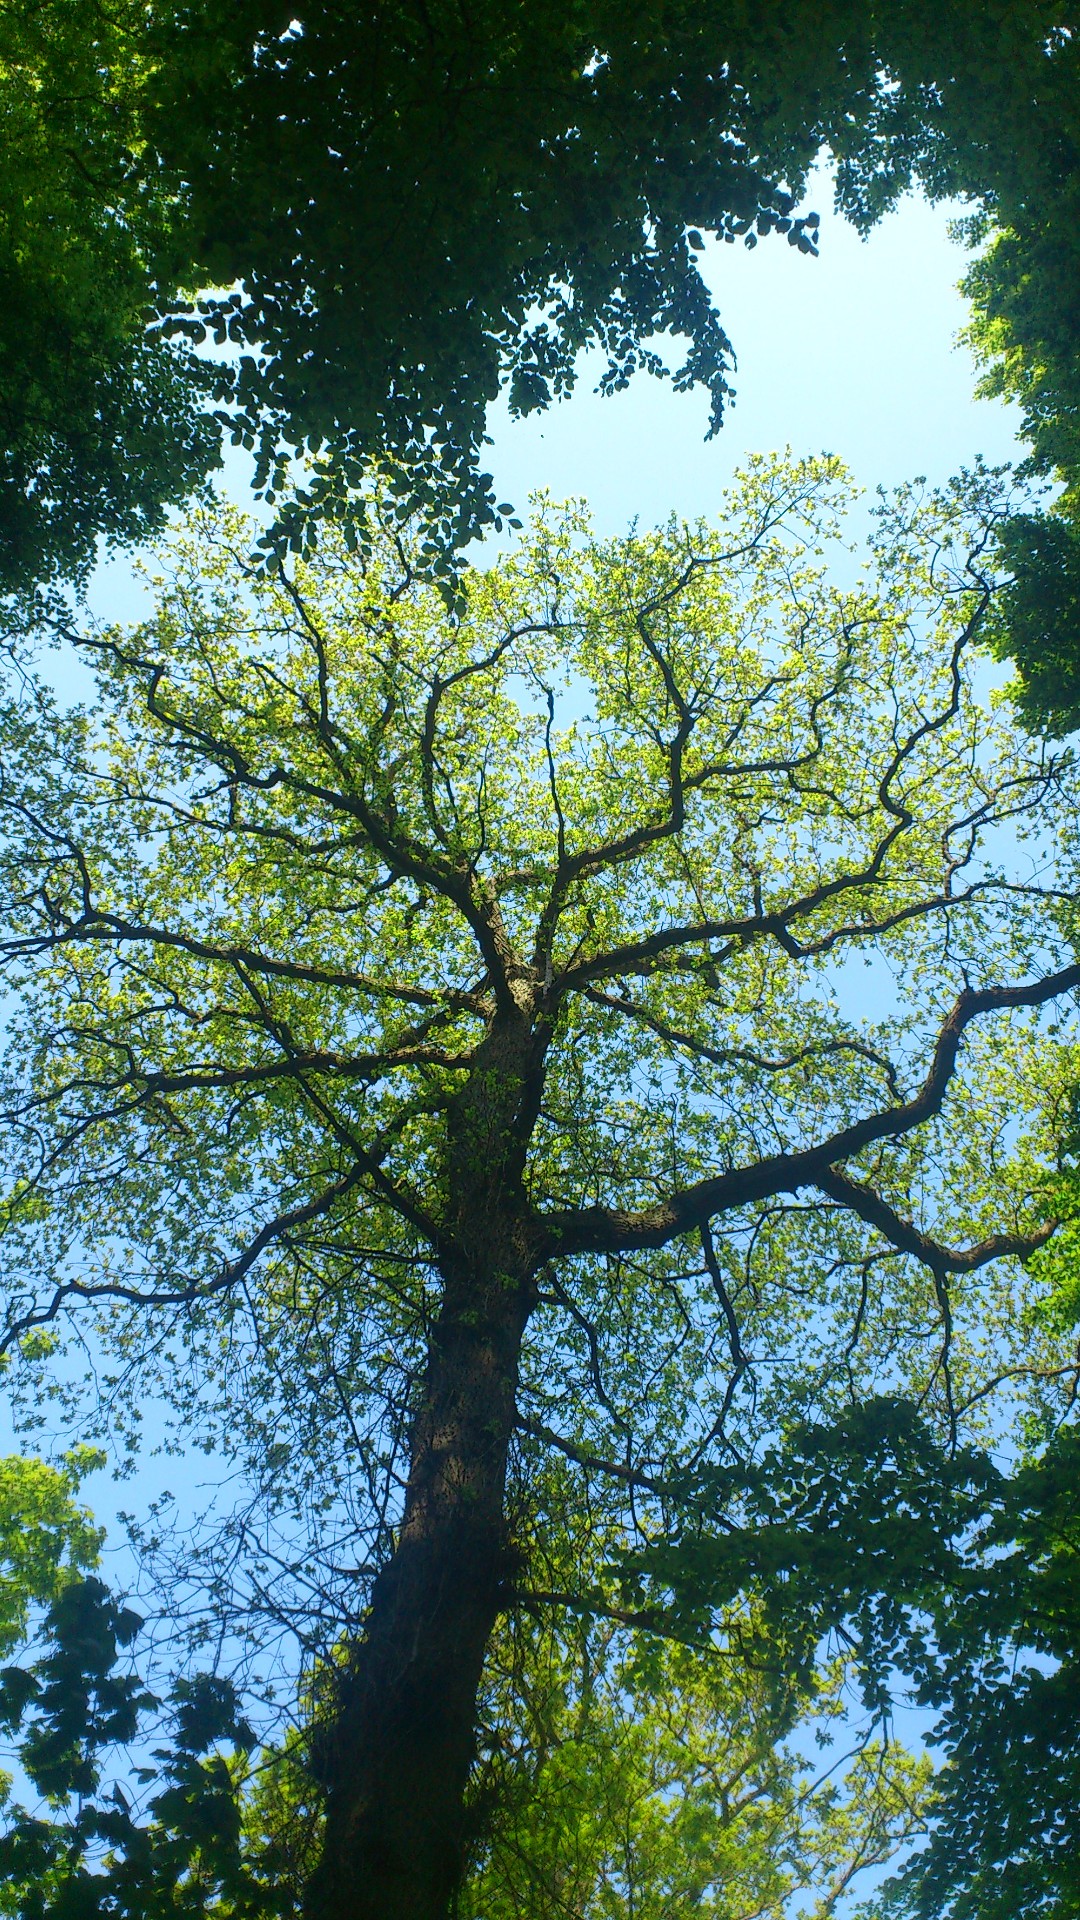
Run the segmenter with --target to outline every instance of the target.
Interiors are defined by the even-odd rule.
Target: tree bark
[[[425,1394],[417,1421],[403,1521],[392,1558],[376,1580],[364,1633],[343,1676],[337,1714],[318,1751],[318,1767],[328,1796],[323,1854],[307,1897],[310,1920],[443,1920],[462,1869],[463,1799],[474,1752],[476,1706],[485,1652],[498,1612],[508,1561],[504,1495],[508,1448],[513,1426],[519,1348],[529,1306],[522,1289],[502,1281],[489,1287],[482,1307],[475,1288],[448,1287],[432,1344]]]
[[[520,1190],[520,1105],[530,1034],[525,1020],[513,1034],[492,1034],[472,1083],[449,1117],[447,1236],[458,1252],[442,1261],[445,1285],[412,1434],[410,1468],[402,1521],[391,1559],[375,1582],[364,1630],[341,1677],[336,1713],[319,1737],[315,1763],[327,1797],[322,1858],[308,1889],[307,1920],[444,1920],[462,1874],[465,1840],[464,1796],[474,1755],[476,1708],[485,1654],[511,1561],[504,1508],[508,1451],[515,1420],[520,1348],[535,1294],[533,1234]]]

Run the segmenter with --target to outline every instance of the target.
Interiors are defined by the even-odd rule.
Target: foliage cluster
[[[808,171],[824,145],[836,158],[840,207],[865,228],[917,177],[934,194],[972,194],[1009,219],[1015,202],[1045,212],[1051,250],[1073,230],[1046,189],[1068,157],[1077,52],[1061,0],[905,0],[903,6],[836,0],[716,7],[697,0],[580,0],[414,4],[271,6],[262,0],[192,0],[148,8],[133,0],[11,0],[0,28],[0,108],[5,120],[0,395],[5,433],[3,577],[10,585],[87,564],[96,535],[133,539],[213,461],[223,429],[256,451],[260,483],[280,495],[294,454],[323,454],[304,500],[283,493],[275,545],[312,538],[311,508],[358,511],[348,488],[388,461],[407,503],[426,506],[434,559],[499,515],[482,467],[486,406],[504,386],[516,413],[542,406],[572,385],[582,347],[603,355],[602,388],[621,387],[637,367],[667,371],[654,339],[665,332],[687,342],[675,383],[709,390],[713,430],[722,417],[735,355],[698,268],[704,234],[755,241],[775,231],[813,252],[817,215],[798,210]],[[209,335],[219,351],[208,363],[192,349]]]
[[[0,582],[21,591],[54,574],[80,573],[92,558],[94,538],[137,540],[159,523],[163,506],[182,498],[206,471],[219,436],[200,406],[209,378],[192,353],[148,329],[153,304],[152,277],[171,219],[170,197],[146,159],[140,104],[147,78],[146,9],[126,3],[107,8],[77,0],[11,0],[0,13],[0,413]]]

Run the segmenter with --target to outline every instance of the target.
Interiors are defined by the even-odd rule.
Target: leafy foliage
[[[83,1475],[102,1462],[103,1456],[86,1447],[73,1450],[60,1468],[33,1457],[14,1455],[0,1458],[0,1654],[8,1654],[26,1634],[31,1609],[57,1599],[68,1580],[96,1563],[102,1536],[87,1512],[74,1499]]]
[[[1062,510],[1039,515],[1016,515],[1002,528],[999,541],[1003,562],[1013,575],[1002,597],[994,639],[999,657],[1011,657],[1019,668],[1018,707],[1028,725],[1059,738],[1075,730],[1080,720],[1080,653],[1076,644],[1080,623],[1080,537],[1075,520]]]
[[[1080,363],[1080,242],[1076,217],[1080,206],[1080,88],[1077,83],[1075,22],[1063,16],[1054,35],[1062,55],[1048,72],[1045,121],[1013,156],[1003,154],[996,185],[981,215],[965,224],[969,238],[987,243],[962,283],[974,309],[968,337],[986,368],[980,391],[1016,403],[1023,409],[1023,431],[1031,446],[1029,469],[1050,478],[1064,489],[1048,514],[1018,516],[1005,531],[1002,553],[1015,581],[1004,601],[996,646],[1019,667],[1021,711],[1027,723],[1057,736],[1075,729],[1078,719],[1077,581],[1080,576],[1080,386],[1076,369]]]
[[[0,1699],[0,1720],[10,1731],[25,1727],[18,1754],[25,1773],[50,1804],[48,1815],[14,1807],[0,1845],[0,1911],[27,1920],[157,1920],[157,1916],[227,1914],[237,1920],[264,1920],[293,1911],[286,1892],[275,1893],[277,1858],[272,1850],[251,1855],[245,1848],[235,1766],[221,1745],[242,1757],[254,1744],[229,1682],[206,1675],[176,1684],[169,1714],[170,1744],[154,1748],[135,1774],[143,1789],[154,1786],[141,1820],[132,1804],[131,1755],[120,1754],[126,1786],[103,1778],[110,1751],[132,1745],[145,1717],[159,1707],[131,1665],[124,1670],[121,1654],[135,1639],[143,1622],[135,1612],[119,1604],[96,1577],[70,1583],[49,1611],[44,1624],[46,1650],[35,1664],[5,1671]]]
[[[943,1450],[908,1402],[878,1398],[829,1423],[798,1428],[751,1469],[723,1468],[704,1473],[686,1504],[683,1530],[639,1549],[619,1570],[626,1604],[658,1606],[684,1633],[701,1632],[711,1610],[744,1590],[760,1591],[765,1621],[783,1640],[791,1670],[808,1680],[821,1639],[843,1627],[847,1645],[862,1650],[862,1679],[867,1705],[886,1712],[896,1669],[912,1672],[923,1704],[936,1703],[936,1656],[914,1619],[921,1615],[948,1639],[945,1608],[977,1621],[976,1633],[989,1630],[981,1542],[971,1551],[969,1536],[1000,1508],[1004,1483],[985,1455],[975,1449]],[[717,1531],[709,1517],[741,1512],[745,1522]]]
[[[209,378],[190,351],[149,329],[153,276],[171,218],[170,197],[145,161],[139,102],[149,74],[145,8],[123,1],[107,8],[81,0],[11,0],[0,15],[0,125],[3,141],[0,199],[0,584],[21,591],[58,572],[80,574],[92,558],[94,537],[134,541],[161,524],[163,506],[184,496],[216,456],[217,431],[201,413]]]
[[[1067,1917],[1080,1909],[1077,1818],[1080,1754],[1075,1708],[1080,1672],[1080,1435],[1074,1426],[1058,1435],[1039,1459],[1026,1466],[1002,1490],[1001,1506],[984,1527],[978,1544],[987,1557],[983,1594],[951,1616],[947,1643],[951,1688],[938,1733],[949,1759],[939,1783],[936,1819],[928,1847],[890,1890],[885,1909],[925,1920],[1001,1920],[1046,1914]]]
[[[882,1863],[925,1825],[930,1769],[894,1744],[886,1750],[864,1733],[845,1756],[819,1752],[816,1764],[781,1739],[796,1730],[808,1747],[812,1728],[824,1739],[843,1712],[844,1663],[816,1676],[809,1698],[781,1671],[782,1655],[746,1616],[731,1615],[728,1646],[696,1648],[585,1618],[562,1634],[522,1625],[494,1648],[485,1715],[499,1704],[503,1712],[482,1736],[483,1761],[474,1793],[486,1820],[477,1863],[458,1902],[462,1920],[621,1920],[631,1915],[654,1920],[691,1910],[709,1916],[748,1911],[779,1920],[799,1894],[819,1895],[808,1910],[824,1917],[859,1869]]]
[[[815,249],[816,215],[797,211],[807,173],[824,144],[836,156],[840,207],[865,228],[918,176],[932,192],[982,195],[995,205],[1019,165],[1032,203],[1069,125],[1076,57],[1059,0],[906,0],[902,7],[855,0],[797,0],[762,8],[676,0],[474,3],[268,6],[265,0],[199,0],[149,8],[127,0],[104,11],[91,0],[12,0],[0,29],[0,111],[4,113],[2,362],[4,580],[86,565],[96,535],[136,539],[214,458],[222,428],[256,451],[260,482],[282,498],[274,549],[313,538],[311,509],[343,511],[361,533],[351,486],[387,465],[406,504],[425,506],[435,555],[501,515],[482,469],[486,406],[504,386],[514,412],[528,413],[572,387],[582,347],[603,355],[602,388],[621,387],[638,367],[667,372],[656,335],[687,342],[674,382],[708,389],[713,431],[722,417],[735,356],[697,267],[705,234],[748,241],[779,232],[804,253]],[[293,454],[321,455],[304,501],[282,492]],[[220,352],[209,364],[192,350],[209,335]],[[1052,214],[1051,235],[1073,231]]]

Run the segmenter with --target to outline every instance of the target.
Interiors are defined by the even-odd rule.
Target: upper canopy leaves
[[[304,501],[285,499],[271,548],[311,538],[310,507],[349,510],[345,489],[389,457],[406,500],[426,507],[434,548],[460,543],[496,513],[482,465],[486,408],[502,386],[525,413],[571,387],[580,348],[597,347],[607,363],[600,384],[618,388],[641,366],[663,372],[653,336],[671,333],[687,344],[675,384],[707,386],[714,429],[723,411],[735,355],[695,262],[702,236],[779,233],[812,252],[816,218],[796,208],[808,171],[824,145],[836,156],[840,205],[865,227],[918,175],[933,192],[978,194],[997,206],[1014,187],[1042,203],[1066,122],[1077,57],[1059,0],[930,1],[794,0],[766,8],[675,0],[446,4],[268,5],[266,0],[201,0],[147,8],[137,0],[10,0],[0,25],[0,102],[5,132],[0,204],[4,296],[0,314],[2,580],[11,585],[88,565],[96,536],[133,540],[213,462],[222,426],[257,450],[261,481],[280,493],[292,453],[325,453]],[[225,353],[208,364],[189,349],[209,333]]]

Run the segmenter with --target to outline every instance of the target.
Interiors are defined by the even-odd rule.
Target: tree
[[[1068,1070],[1027,1018],[1074,991],[1080,967],[1055,965],[1073,848],[1066,766],[992,716],[971,689],[972,655],[994,600],[987,545],[1007,503],[992,475],[941,498],[908,490],[882,509],[870,577],[837,587],[819,558],[844,495],[841,469],[830,461],[752,465],[718,530],[702,525],[601,543],[578,516],[544,508],[520,553],[465,579],[461,608],[448,611],[395,520],[366,559],[331,541],[294,571],[252,572],[242,522],[209,508],[179,537],[154,615],[142,628],[78,636],[102,674],[101,714],[58,714],[42,691],[13,698],[4,719],[6,954],[22,1002],[4,1092],[10,1346],[82,1309],[115,1355],[108,1404],[170,1395],[183,1447],[222,1446],[250,1472],[250,1495],[211,1545],[207,1579],[323,1654],[334,1688],[312,1755],[326,1798],[325,1846],[308,1894],[310,1915],[443,1915],[463,1868],[479,1692],[496,1622],[517,1610],[633,1614],[633,1541],[736,1524],[750,1483],[716,1474],[800,1417],[828,1418],[895,1379],[928,1410],[947,1448],[979,1423],[1000,1384],[1060,1407],[1077,1374],[1073,1356],[1021,1315],[1022,1261],[1052,1230],[1047,1168]],[[552,1582],[552,1541],[603,1525],[627,1537],[626,1572]],[[542,1474],[551,1458],[566,1462],[561,1506]],[[1059,823],[1060,872],[1044,851]]]
[[[260,484],[281,496],[293,455],[323,454],[304,502],[284,491],[274,547],[312,538],[311,506],[358,515],[348,488],[390,459],[405,501],[424,506],[434,546],[456,545],[498,515],[483,464],[486,408],[502,386],[522,414],[569,390],[584,346],[605,355],[602,388],[620,387],[638,367],[666,371],[654,337],[670,333],[688,344],[674,383],[708,388],[713,431],[721,422],[735,356],[696,264],[706,232],[749,242],[774,231],[812,253],[817,215],[796,211],[809,169],[825,145],[836,158],[841,208],[865,228],[917,177],[933,192],[999,198],[1016,175],[1040,204],[1050,155],[1075,105],[1076,47],[1061,0],[957,0],[949,7],[820,0],[718,11],[695,0],[501,4],[290,5],[212,0],[149,9],[129,0],[104,12],[91,0],[19,0],[5,9],[0,75],[7,134],[2,195],[8,251],[0,378],[9,448],[4,480],[7,579],[87,564],[95,536],[135,539],[212,459],[222,429],[256,450]],[[190,349],[210,333],[226,356],[207,366]]]
[[[667,1641],[603,1621],[578,1620],[561,1636],[548,1620],[504,1661],[494,1658],[496,1725],[486,1728],[478,1794],[494,1798],[459,1905],[462,1920],[627,1920],[662,1920],[689,1911],[707,1916],[757,1914],[779,1920],[800,1894],[814,1896],[814,1920],[825,1920],[860,1869],[883,1863],[926,1826],[930,1764],[861,1733],[845,1755],[828,1750],[813,1762],[780,1741],[783,1734],[826,1734],[844,1710],[845,1663],[837,1660],[809,1691],[777,1670],[779,1650],[760,1635],[755,1660],[737,1657],[738,1629],[752,1642],[755,1622],[743,1611],[726,1652]]]
[[[141,161],[139,103],[146,76],[145,9],[123,4],[108,9],[74,0],[13,0],[0,17],[0,103],[4,145],[0,198],[0,584],[21,592],[58,572],[79,575],[93,558],[95,536],[135,541],[160,524],[163,506],[183,498],[215,459],[218,433],[203,408],[212,391],[210,373],[182,343],[162,339],[148,326],[152,276],[169,228],[170,198]]]

